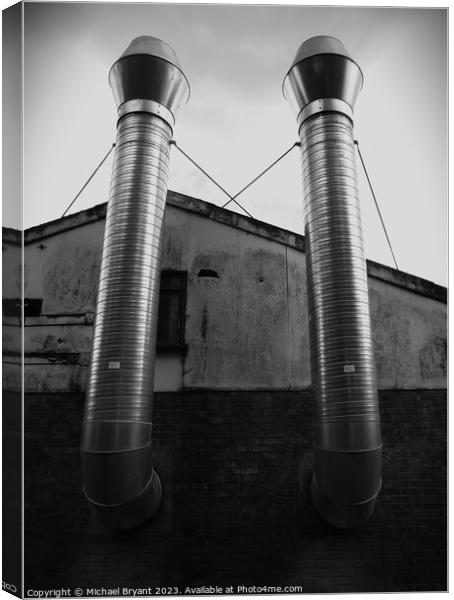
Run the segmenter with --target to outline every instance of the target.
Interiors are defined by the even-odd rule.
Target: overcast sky
[[[191,86],[191,99],[177,116],[175,135],[178,144],[233,194],[298,139],[295,119],[281,92],[282,81],[300,44],[310,36],[325,34],[339,38],[362,68],[365,80],[355,108],[355,130],[401,270],[447,285],[447,60],[446,9],[329,7],[67,3],[25,3],[25,103],[24,126],[25,169],[24,190],[25,228],[59,217],[115,139],[116,110],[107,80],[109,68],[135,36],[150,35],[166,40],[175,50]],[[238,199],[256,218],[303,234],[301,175],[298,149]],[[220,205],[228,199],[176,151],[172,149],[169,188]],[[393,265],[365,177],[357,163],[367,258]],[[112,162],[108,160],[73,208],[73,212],[107,201]]]

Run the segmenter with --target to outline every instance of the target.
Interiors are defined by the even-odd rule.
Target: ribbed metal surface
[[[109,81],[116,101],[119,118],[111,187],[106,218],[94,333],[81,445],[81,462],[84,493],[102,522],[111,529],[131,529],[143,523],[155,513],[161,501],[161,485],[159,477],[153,467],[152,444],[152,403],[154,384],[154,366],[159,296],[161,240],[167,188],[170,145],[176,110],[189,98],[189,85],[172,48],[162,40],[149,36],[135,38],[110,70]]]
[[[371,337],[366,266],[363,245],[357,187],[352,125],[351,120],[344,114],[334,112],[319,114],[305,121],[300,129],[304,198],[304,207],[311,355],[312,384],[317,400],[317,422],[316,445],[340,450],[362,449],[355,436],[336,435],[336,428],[331,425],[347,423],[369,421],[378,426],[379,420],[374,359]],[[379,444],[379,431],[375,439]]]
[[[314,474],[311,486],[311,495],[315,508],[327,522],[337,527],[356,527],[366,522],[372,513],[381,484],[381,439],[374,360],[370,324],[366,262],[364,254],[357,186],[353,136],[353,107],[363,80],[362,72],[340,41],[329,36],[317,36],[305,41],[300,47],[283,84],[284,94],[296,114],[301,142],[305,221],[307,280],[312,385],[316,400],[314,459]]]
[[[151,423],[154,365],[159,293],[161,235],[167,189],[171,128],[163,120],[149,113],[131,113],[120,119],[118,126],[112,180],[105,227],[103,251],[100,275],[91,365],[84,419],[86,423],[109,421]]]

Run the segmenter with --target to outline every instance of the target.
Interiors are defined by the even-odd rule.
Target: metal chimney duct
[[[161,484],[152,464],[151,450],[152,404],[159,293],[161,236],[167,190],[169,154],[175,113],[189,98],[189,84],[171,47],[156,38],[144,36],[135,39],[110,70],[109,80],[118,108],[116,147],[105,227],[92,352],[84,416],[81,448],[84,492],[97,511],[101,520],[111,529],[128,529],[138,525],[150,517],[159,505],[161,494]]]
[[[284,95],[296,113],[301,143],[304,207],[312,385],[316,399],[315,462],[311,490],[312,500],[320,515],[330,524],[344,528],[360,526],[372,513],[381,484],[381,437],[373,350],[371,338],[366,265],[363,247],[354,150],[352,110],[363,80],[362,72],[340,41],[330,36],[315,36],[302,44],[283,83]]]

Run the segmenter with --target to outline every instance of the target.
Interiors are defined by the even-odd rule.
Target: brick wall
[[[346,592],[446,590],[446,391],[403,391],[380,392],[384,445],[383,486],[372,520],[360,530],[348,532],[333,529],[320,520],[307,497],[312,465],[312,404],[310,392],[212,392],[160,393],[155,396],[154,459],[164,487],[162,505],[152,521],[133,532],[110,533],[98,524],[80,490],[79,449],[83,395],[27,395],[25,408],[26,438],[25,449],[26,485],[26,589],[61,587],[121,587],[229,585],[300,585],[303,592]]]
[[[2,500],[2,581],[9,585],[6,589],[18,597],[21,593],[21,542],[22,508],[21,504],[22,490],[22,474],[21,470],[22,458],[22,445],[21,434],[22,422],[21,397],[19,393],[2,391],[2,450],[3,454],[2,467],[2,485],[3,489]]]

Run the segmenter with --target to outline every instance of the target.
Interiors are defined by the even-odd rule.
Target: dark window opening
[[[2,300],[2,308],[3,316],[8,317],[21,317],[21,302],[20,298],[6,298]]]
[[[2,301],[2,308],[3,316],[8,317],[21,317],[21,298],[4,298]],[[39,298],[24,298],[24,317],[36,317],[41,315],[43,299]]]
[[[200,269],[200,270],[197,276],[199,278],[205,278],[203,277],[212,278],[219,278],[219,276],[217,272],[211,269]]]
[[[180,348],[184,346],[184,338],[186,299],[187,273],[184,271],[161,271],[161,279],[158,320],[157,343],[157,348]]]

